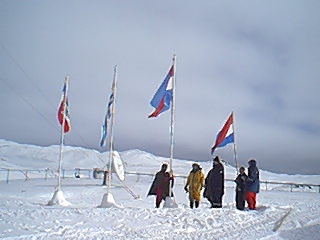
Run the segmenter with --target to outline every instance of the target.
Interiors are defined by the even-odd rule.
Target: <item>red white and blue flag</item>
[[[150,102],[151,106],[155,108],[154,112],[151,113],[147,118],[156,117],[161,113],[169,109],[170,107],[170,103],[172,99],[173,89],[172,84],[174,72],[174,66],[172,65],[169,71],[164,80],[158,89]]]
[[[215,149],[219,147],[223,147],[230,143],[233,143],[234,141],[234,134],[232,126],[233,122],[233,112],[229,117],[228,119],[219,133],[217,134],[215,143],[211,150],[211,155],[214,153]]]
[[[64,86],[62,92],[62,94],[58,111],[58,120],[62,127],[64,120],[64,130],[63,128],[64,133],[65,133],[69,132],[71,128],[70,121],[69,109],[67,91],[67,81],[65,81]]]

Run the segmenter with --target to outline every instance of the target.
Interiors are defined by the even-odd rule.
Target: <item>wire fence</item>
[[[12,180],[23,179],[27,181],[31,179],[36,179],[43,178],[45,181],[49,178],[57,178],[58,176],[57,170],[53,170],[49,168],[43,169],[16,169],[0,168],[0,181],[6,181],[7,184]],[[284,182],[270,181],[260,180],[260,189],[268,191],[278,191],[301,192],[315,192],[320,193],[320,184],[299,183],[291,182]],[[92,179],[103,178],[103,171],[96,171],[96,169],[74,168],[76,169],[62,169],[61,174],[61,178],[79,178]],[[135,177],[135,182],[146,181],[151,181],[155,174],[148,173],[144,173],[132,172],[125,171],[125,175]],[[233,188],[235,186],[234,179],[225,179],[225,187]],[[175,175],[175,179],[184,182],[180,184],[186,183],[187,175]]]

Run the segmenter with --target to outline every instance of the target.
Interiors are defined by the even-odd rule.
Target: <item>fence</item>
[[[6,183],[10,183],[10,179],[19,179],[24,178],[25,182],[33,178],[44,178],[45,180],[49,178],[55,178],[58,176],[56,170],[48,169],[50,168],[40,170],[36,169],[10,169],[0,168],[0,182],[5,178]],[[261,189],[268,191],[269,190],[288,191],[292,192],[297,191],[315,191],[320,193],[320,184],[311,184],[301,183],[285,182],[267,181],[261,180],[260,185]],[[90,178],[96,178],[96,174],[94,177],[94,169],[74,168],[76,169],[62,169],[61,174],[61,178],[74,178],[76,177],[92,179]],[[145,173],[131,172],[126,171],[125,174],[128,175],[133,175],[137,176],[136,181],[139,182],[143,176],[144,177],[153,178],[154,174],[149,173]],[[234,179],[225,179],[226,187],[234,187]],[[180,179],[186,182],[187,176],[183,175],[175,175],[175,179]]]
[[[53,178],[58,177],[57,172],[56,170],[53,170],[49,168],[45,169],[11,169],[1,168],[0,171],[0,181],[4,179],[8,184],[11,180],[24,178],[25,182],[33,178],[43,178],[47,181],[47,178]],[[61,172],[61,177],[64,178],[73,178],[77,176],[81,177],[82,178],[92,178],[92,175],[93,169],[86,169],[76,168],[74,169],[62,169]]]
[[[310,184],[302,183],[284,182],[268,181],[264,181],[260,180],[260,188],[267,191],[269,190],[288,191],[287,188],[291,192],[298,191],[302,191],[307,190],[312,191],[312,190],[317,192],[320,193],[320,184]],[[148,176],[153,178],[154,174],[144,173],[130,172],[126,172],[126,175],[136,175],[137,177],[137,181],[139,181],[142,176]],[[225,179],[225,183],[226,187],[233,187],[235,186],[234,179]],[[175,178],[181,178],[186,180],[188,176],[182,175],[175,175]]]

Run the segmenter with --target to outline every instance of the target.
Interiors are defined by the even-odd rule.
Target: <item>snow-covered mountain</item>
[[[48,169],[56,170],[58,166],[60,146],[56,145],[45,147],[41,147],[32,145],[22,144],[0,139],[0,168],[17,169]],[[63,164],[62,168],[70,170],[78,168],[86,169],[103,168],[109,161],[109,152],[99,152],[95,150],[77,147],[63,146]],[[148,173],[153,174],[159,170],[160,165],[164,162],[169,162],[168,158],[155,156],[155,155],[137,149],[120,152],[121,157],[124,162],[125,169],[130,172]],[[313,184],[320,184],[320,175],[299,175],[277,174],[266,171],[260,169],[261,180],[266,181],[277,181],[281,179],[286,182]],[[189,172],[193,161],[188,160],[174,159],[173,164],[173,168],[175,175],[186,176]],[[236,175],[236,170],[232,165],[225,164],[226,176],[227,179],[234,179]],[[210,170],[212,162],[199,162],[205,173]]]

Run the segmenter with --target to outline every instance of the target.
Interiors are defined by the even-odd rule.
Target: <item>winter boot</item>
[[[193,201],[190,201],[190,208],[193,209]]]
[[[195,201],[195,207],[198,208],[199,206],[199,202],[197,201]]]

